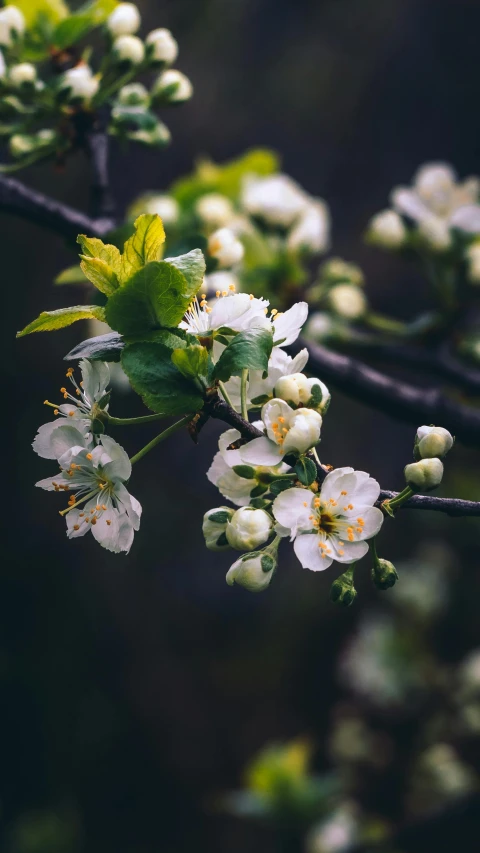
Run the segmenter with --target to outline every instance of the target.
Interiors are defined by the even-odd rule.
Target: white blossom
[[[314,408],[321,413],[325,412],[329,405],[331,396],[329,391],[325,384],[315,377],[309,379],[303,374],[299,372],[281,378],[276,382],[274,396],[284,400],[290,405],[297,406],[308,403],[312,396],[314,386],[317,386],[320,400],[319,404]]]
[[[230,267],[236,265],[242,260],[244,253],[244,248],[241,242],[230,229],[226,227],[222,227],[211,234],[208,240],[208,253],[217,260],[220,266],[225,267]]]
[[[216,486],[222,495],[237,506],[245,506],[250,503],[251,493],[260,483],[263,475],[282,474],[288,470],[288,466],[283,463],[272,466],[256,466],[251,468],[252,476],[241,476],[232,469],[236,466],[242,465],[244,469],[252,466],[245,466],[241,457],[239,449],[228,449],[242,438],[240,432],[235,429],[229,429],[222,434],[219,439],[219,450],[215,455],[211,465],[207,473],[207,477],[212,484]]]
[[[153,89],[153,93],[157,96],[167,97],[169,102],[174,103],[178,103],[186,101],[192,97],[193,91],[193,87],[191,82],[188,77],[181,72],[175,69],[168,69],[158,76],[154,84]]]
[[[109,31],[114,38],[125,35],[130,35],[136,32],[140,28],[141,19],[139,11],[136,5],[128,2],[118,4],[107,20],[106,25]]]
[[[71,493],[66,510],[67,532],[68,539],[82,536],[90,530],[97,541],[108,550],[118,553],[122,551],[129,553],[135,531],[140,528],[141,504],[127,491],[125,484],[131,476],[131,463],[124,449],[109,436],[102,435],[96,448],[89,444],[81,432],[73,426],[65,425],[55,430],[51,439],[52,448],[60,468],[60,474],[37,482],[37,486],[45,490]]]
[[[376,535],[383,524],[383,512],[374,506],[380,492],[380,485],[365,472],[355,471],[350,467],[333,470],[324,480],[320,493],[316,494],[307,489],[293,488],[280,493],[273,503],[273,514],[283,529],[289,532],[294,542],[294,550],[303,568],[320,571],[329,567],[334,560],[340,563],[351,563],[363,557],[368,551],[367,540]]]
[[[407,230],[401,218],[397,212],[390,209],[386,209],[373,216],[369,223],[367,231],[367,239],[373,244],[388,249],[400,249],[404,244],[407,237]]]
[[[232,289],[230,293],[225,292],[225,296],[221,295],[210,306],[202,295],[200,304],[196,298],[191,304],[185,315],[185,320],[180,323],[179,327],[194,335],[204,335],[224,327],[228,328],[235,332],[240,332],[254,327],[265,326],[266,322],[265,313],[269,303],[262,298],[256,298],[243,293],[235,294]]]
[[[180,210],[178,203],[175,198],[166,194],[158,194],[149,197],[144,206],[145,212],[159,215],[164,225],[170,225],[175,224],[178,220]]]
[[[270,515],[264,509],[258,509],[248,506],[243,506],[238,509],[227,523],[226,530],[226,537],[229,543],[234,549],[239,550],[251,551],[257,548],[268,540],[271,534],[273,525],[273,521]]]
[[[308,205],[303,211],[287,237],[287,248],[292,252],[296,252],[305,251],[314,254],[322,253],[328,251],[330,240],[330,218],[328,209],[325,203],[320,200],[315,200]]]
[[[415,490],[422,491],[429,491],[434,489],[440,485],[443,477],[443,464],[439,458],[425,458],[407,465],[404,470],[405,478],[408,485]]]
[[[319,441],[322,422],[322,416],[312,409],[304,408],[293,409],[283,400],[273,398],[262,407],[262,421],[265,427],[266,435],[254,439],[240,448],[240,456],[246,464],[273,465],[289,453],[295,453],[302,454],[316,445]]]
[[[276,564],[276,560],[271,555],[261,552],[254,552],[243,555],[236,561],[232,565],[226,575],[226,581],[231,587],[235,584],[239,585],[252,592],[260,592],[267,588],[271,581]]]
[[[198,199],[195,206],[195,210],[200,219],[208,226],[218,228],[228,224],[234,216],[235,212],[231,201],[225,196],[219,193],[207,193]]]
[[[295,181],[285,174],[272,175],[274,176],[260,177],[250,176],[245,179],[241,199],[242,206],[250,215],[260,217],[271,225],[289,228],[311,203],[310,197]]]
[[[288,346],[293,343],[297,339],[308,316],[308,304],[305,302],[297,302],[291,308],[284,312],[278,312],[274,309],[271,313],[271,319],[273,326],[273,337],[275,345]]]
[[[286,353],[280,346],[274,346],[268,364],[268,372],[265,379],[261,370],[250,370],[247,385],[247,407],[250,408],[262,405],[270,398],[282,395],[274,394],[274,388],[280,379],[300,372],[305,366],[308,360],[308,349],[303,349],[293,358]],[[241,401],[240,377],[232,377],[225,385],[229,396],[235,406],[239,408]]]
[[[364,293],[357,285],[346,283],[336,285],[330,289],[328,297],[331,308],[340,316],[348,320],[353,320],[360,319],[365,313],[367,309],[367,301]]]
[[[35,66],[30,63],[26,62],[12,66],[9,70],[9,80],[13,86],[19,88],[26,84],[32,84],[36,81],[37,73]]]
[[[0,10],[0,45],[6,47],[12,47],[14,40],[14,36],[21,37],[25,30],[25,19],[23,14],[20,9],[13,5],[8,5]]]
[[[205,514],[203,519],[202,530],[205,540],[206,547],[210,550],[217,551],[221,551],[229,548],[230,546],[226,538],[225,534],[227,523],[234,513],[233,508],[222,506],[210,510]]]
[[[355,804],[347,802],[336,808],[326,819],[311,829],[307,837],[307,853],[347,853],[359,837],[359,824]]]
[[[163,28],[159,28],[150,32],[147,36],[145,40],[150,57],[156,62],[161,62],[170,65],[175,61],[178,55],[178,45],[170,30]]]
[[[32,445],[35,452],[43,458],[52,459],[57,458],[52,443],[52,439],[56,430],[68,422],[81,432],[85,439],[91,437],[91,429],[92,421],[97,415],[100,401],[105,397],[110,376],[108,364],[100,361],[91,361],[84,359],[79,364],[82,376],[82,381],[78,385],[73,374],[73,367],[67,371],[67,377],[72,384],[74,393],[70,394],[64,386],[60,390],[63,397],[67,402],[54,408],[57,420],[42,425],[39,429]],[[104,411],[108,410],[108,403],[101,407]]]
[[[137,36],[131,35],[121,35],[115,39],[113,46],[113,51],[116,57],[119,62],[127,62],[133,65],[138,65],[143,62],[145,54],[145,50],[143,42]]]
[[[443,163],[427,163],[417,171],[412,187],[399,187],[393,190],[391,197],[392,204],[397,212],[408,217],[421,226],[421,232],[429,246],[437,250],[448,248],[446,233],[452,227],[471,233],[480,232],[480,206],[478,200],[480,182],[477,177],[472,177],[458,183],[456,174],[450,165]]]
[[[60,85],[60,90],[69,90],[69,98],[76,99],[89,100],[97,93],[99,86],[99,81],[93,74],[92,69],[87,65],[82,63],[73,68],[66,71],[61,78]]]
[[[440,427],[424,425],[418,428],[416,435],[417,441],[417,450],[421,458],[431,458],[436,457],[441,458],[446,455],[453,445],[454,440],[450,432],[444,428]]]

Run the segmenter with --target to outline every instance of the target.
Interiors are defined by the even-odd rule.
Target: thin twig
[[[480,517],[480,502],[449,498],[441,498],[428,495],[415,495],[403,504],[401,509],[412,509],[442,512],[450,516],[463,517]],[[237,429],[243,438],[250,440],[263,434],[254,426],[243,419],[239,413],[232,409],[223,401],[216,397],[207,405],[208,413],[212,418],[224,421],[228,425]],[[319,481],[323,482],[328,473],[328,469],[318,463],[313,454],[309,457],[315,462]],[[382,490],[377,505],[381,505],[382,501],[396,497],[397,492]]]
[[[393,378],[355,359],[332,352],[324,347],[299,339],[296,344],[287,348],[292,356],[306,346],[310,355],[307,369],[318,374],[320,378],[355,399],[394,417],[417,425],[433,423],[448,429],[466,446],[480,447],[480,410],[459,403],[451,399],[438,387],[421,388]]]

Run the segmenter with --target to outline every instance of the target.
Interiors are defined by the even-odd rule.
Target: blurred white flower
[[[189,100],[193,94],[193,87],[191,82],[188,77],[178,70],[172,69],[168,69],[161,74],[156,80],[153,86],[152,93],[158,97],[166,98],[169,103],[179,103]]]
[[[150,58],[156,62],[161,62],[170,65],[175,61],[178,55],[178,45],[170,30],[163,28],[159,28],[150,32],[146,37],[145,41]]]
[[[231,221],[235,213],[232,203],[227,197],[217,193],[209,193],[200,197],[197,201],[195,206],[195,210],[200,219],[208,226],[218,228],[227,224]]]
[[[236,265],[242,260],[244,253],[244,249],[243,245],[233,232],[233,231],[226,227],[222,227],[209,236],[208,247],[209,254],[217,260],[220,266],[225,267],[230,267]]]
[[[333,311],[343,318],[349,320],[356,320],[361,318],[366,312],[368,305],[366,297],[363,291],[357,285],[346,283],[336,285],[329,290],[328,296],[329,304]]]
[[[90,100],[97,92],[99,87],[99,81],[93,74],[92,70],[87,64],[80,64],[66,71],[63,75],[60,82],[59,90],[68,90],[69,97],[72,99]]]
[[[107,20],[106,25],[109,31],[114,38],[124,35],[130,35],[134,33],[139,29],[141,21],[139,10],[135,4],[127,2],[118,4]]]
[[[127,62],[133,65],[138,65],[143,62],[145,54],[145,48],[141,39],[133,35],[121,35],[114,40],[113,47],[113,52],[116,58],[120,62]]]
[[[20,9],[13,5],[6,5],[0,12],[0,45],[4,47],[11,47],[14,42],[14,37],[21,37],[25,30],[25,19],[23,14]]]
[[[289,233],[287,240],[287,248],[292,252],[299,252],[303,251],[314,254],[319,254],[328,250],[330,241],[330,218],[327,205],[322,200],[316,200],[307,205]]]
[[[265,220],[268,224],[287,228],[293,225],[294,221],[300,216],[311,203],[310,197],[293,179],[284,174],[265,177],[250,176],[245,179],[241,199],[242,206],[250,215],[259,217]]]
[[[346,853],[355,843],[359,835],[359,826],[357,808],[354,803],[346,802],[336,808],[327,818],[316,825],[310,830],[307,837],[306,848],[307,853]]]
[[[369,223],[367,230],[367,238],[370,243],[389,249],[398,249],[404,244],[407,236],[407,231],[403,222],[398,213],[390,209],[386,209],[373,216]]]
[[[11,84],[15,87],[19,88],[26,84],[33,84],[37,77],[37,72],[35,66],[30,63],[26,62],[11,66],[9,70],[9,79]]]

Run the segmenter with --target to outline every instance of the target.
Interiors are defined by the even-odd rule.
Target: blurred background
[[[40,312],[73,301],[51,285],[56,273],[73,262],[72,247],[41,228],[1,214],[2,289],[5,499],[0,604],[0,840],[6,853],[167,853],[305,850],[326,853],[371,837],[467,798],[449,817],[393,844],[389,850],[448,851],[461,834],[463,850],[478,850],[479,810],[471,805],[480,769],[480,658],[471,655],[480,646],[478,521],[404,512],[381,533],[381,554],[396,564],[401,578],[395,590],[379,593],[370,586],[368,557],[357,571],[360,595],[352,608],[338,611],[327,599],[333,572],[317,575],[302,570],[287,547],[270,590],[260,597],[224,584],[230,556],[205,550],[200,519],[219,497],[204,475],[215,451],[220,425],[209,424],[196,448],[183,433],[143,461],[131,489],[145,507],[141,530],[128,557],[108,555],[89,537],[69,543],[55,506],[33,484],[50,470],[29,448],[39,424],[47,420],[42,403],[64,382],[63,354],[85,336],[80,327],[15,342],[14,333]],[[331,205],[334,253],[362,265],[374,307],[406,318],[422,308],[426,295],[414,270],[395,257],[364,246],[360,237],[371,215],[385,206],[391,186],[409,182],[417,166],[427,160],[448,160],[462,176],[480,172],[478,40],[480,7],[476,0],[259,0],[138,0],[146,31],[160,25],[170,28],[180,44],[180,66],[194,82],[195,98],[166,117],[174,137],[170,148],[159,153],[132,147],[125,155],[113,149],[112,182],[120,211],[144,189],[164,189],[203,153],[221,162],[259,144],[279,151],[286,172]],[[401,489],[403,467],[410,459],[414,430],[335,394],[323,433],[322,460],[367,470],[386,488]],[[275,789],[275,771],[244,772],[265,745],[294,741],[302,756],[293,763],[293,791],[310,755],[312,779],[321,779],[308,815],[288,799],[276,815],[264,805]],[[81,208],[88,209],[88,166],[79,156],[60,174],[50,166],[37,166],[20,175],[25,182]],[[477,452],[457,445],[449,458],[442,494],[480,500]],[[131,453],[156,433],[146,426],[117,435]],[[140,402],[117,395],[111,410],[117,415],[141,413]],[[248,786],[251,797],[225,796]],[[326,822],[344,809],[330,834]]]

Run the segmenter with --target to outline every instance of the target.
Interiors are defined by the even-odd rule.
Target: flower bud
[[[179,71],[174,69],[170,69],[163,72],[154,83],[152,91],[156,98],[171,103],[180,103],[189,100],[193,93],[193,87],[188,77]]]
[[[25,19],[23,14],[20,9],[13,5],[8,5],[0,11],[0,46],[7,47],[11,47],[15,39],[21,37],[25,30]]]
[[[14,87],[19,88],[26,84],[34,84],[37,78],[37,74],[35,66],[28,62],[22,63],[12,66],[9,71],[9,78],[10,82]]]
[[[140,28],[141,19],[139,11],[136,5],[132,3],[125,2],[119,4],[110,15],[106,22],[106,26],[113,38],[125,35],[130,35],[136,32]]]
[[[145,55],[145,50],[144,45],[140,38],[132,35],[121,35],[115,39],[113,46],[113,50],[115,57],[118,62],[124,62],[133,65],[138,65],[142,63]]]
[[[230,229],[225,227],[216,231],[209,237],[208,244],[208,250],[210,255],[216,259],[221,267],[230,267],[235,265],[242,260],[244,253],[244,248],[242,244]]]
[[[271,516],[262,509],[253,509],[250,507],[241,507],[234,514],[227,524],[226,531],[226,537],[230,545],[237,550],[242,550],[249,551],[254,550],[267,541],[271,534],[273,522]]]
[[[195,206],[196,213],[203,222],[207,225],[216,228],[227,224],[234,217],[234,210],[231,201],[226,197],[218,193],[209,193],[200,197]]]
[[[340,258],[334,257],[321,264],[318,271],[320,280],[323,284],[331,285],[348,282],[350,284],[354,284],[360,287],[364,285],[364,276],[362,270],[356,264],[347,262]]]
[[[285,400],[289,405],[297,407],[301,404],[322,413],[326,411],[330,402],[330,393],[324,383],[316,377],[309,379],[301,373],[298,373],[280,378],[275,385],[274,394],[275,397]]]
[[[25,134],[13,134],[9,141],[9,150],[11,155],[16,158],[20,158],[30,153],[34,150],[34,142],[32,136]]]
[[[346,283],[336,285],[330,290],[328,295],[330,306],[338,315],[347,320],[356,320],[361,318],[365,313],[368,307],[366,298],[362,290],[356,285]]]
[[[261,217],[269,225],[287,228],[294,224],[295,220],[302,214],[310,202],[310,198],[298,184],[288,176],[283,174],[277,174],[265,177],[246,177],[244,183],[242,194],[242,205],[249,215]]]
[[[388,209],[380,212],[373,216],[369,223],[366,238],[368,242],[386,249],[390,249],[394,250],[402,247],[407,239],[407,230],[399,214],[393,210]]]
[[[202,529],[206,546],[209,550],[218,551],[226,550],[230,547],[225,534],[227,524],[232,517],[235,511],[229,507],[222,506],[210,510],[204,515]]]
[[[422,426],[417,430],[415,446],[415,459],[438,458],[443,458],[453,446],[454,439],[449,431],[442,427],[430,426]]]
[[[242,586],[252,592],[261,592],[269,586],[276,566],[276,558],[270,554],[260,551],[242,555],[230,568],[226,576],[227,585],[233,586],[235,583]]]
[[[133,106],[148,107],[150,100],[150,96],[148,91],[144,85],[140,83],[133,83],[123,86],[118,93],[117,100],[118,104],[125,106]]]
[[[330,591],[330,598],[333,603],[347,607],[353,603],[357,596],[357,592],[354,585],[353,572],[353,566],[351,566],[345,573],[341,575],[332,583]]]
[[[163,63],[170,66],[176,59],[178,55],[178,44],[170,31],[165,28],[159,28],[150,32],[146,38],[147,55],[150,60],[155,63]]]
[[[97,93],[99,86],[99,81],[93,74],[92,69],[87,65],[81,64],[66,71],[61,78],[60,87],[60,91],[68,91],[68,96],[70,100],[89,100]]]
[[[398,579],[398,574],[393,564],[389,561],[380,557],[372,568],[372,581],[377,588],[381,590],[385,590],[395,585],[395,584]]]
[[[414,491],[429,491],[434,489],[441,483],[443,475],[443,465],[439,458],[425,458],[417,462],[411,463],[406,466],[404,470],[406,482]]]
[[[322,416],[313,409],[303,407],[293,410],[282,399],[274,398],[264,405],[262,409],[262,419],[265,425],[268,438],[280,446],[284,456],[292,452],[302,454],[316,445],[319,441],[322,423]]]

